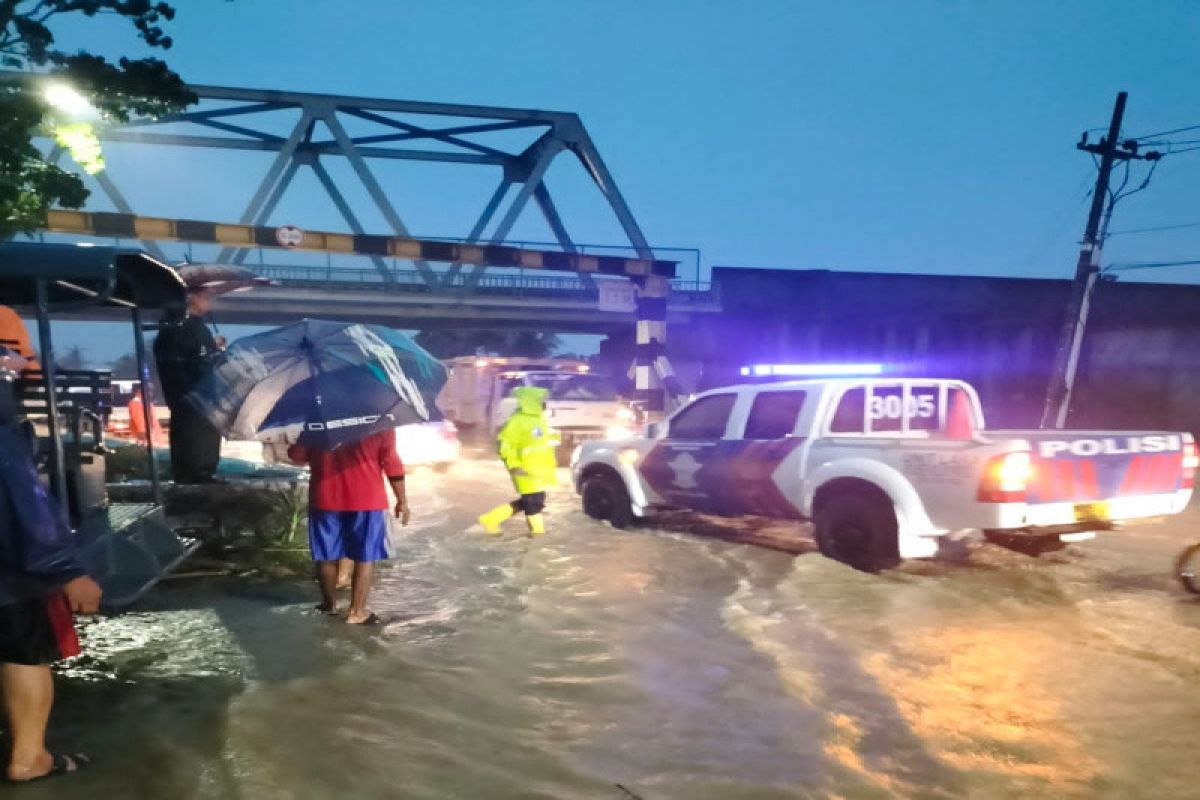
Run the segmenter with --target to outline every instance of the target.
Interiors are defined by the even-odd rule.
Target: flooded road
[[[1153,798],[1197,796],[1193,738],[1200,730],[1200,605],[1182,594],[1170,576],[1172,558],[1196,528],[1197,515],[1117,533],[1036,560],[976,542],[952,559],[914,563],[884,576],[863,575],[826,560],[682,533],[685,522],[621,532],[585,518],[566,488],[550,500],[548,537],[530,542],[516,520],[502,541],[467,532],[475,514],[508,496],[502,472],[491,464],[465,462],[451,475],[415,474],[409,487],[415,522],[397,540],[397,559],[384,568],[372,606],[389,621],[382,629],[354,629],[311,612],[316,591],[304,582],[174,581],[155,591],[135,612],[87,625],[87,654],[62,674],[52,744],[89,751],[98,764],[86,775],[19,790],[23,798],[62,796],[214,798],[663,798],[1088,797]]]

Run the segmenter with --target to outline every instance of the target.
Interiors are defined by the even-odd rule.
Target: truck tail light
[[[994,457],[987,462],[979,489],[978,501],[989,503],[1016,503],[1025,501],[1028,487],[1033,478],[1034,468],[1031,453],[1026,451],[1016,451]]]
[[[1195,484],[1195,476],[1198,468],[1200,468],[1200,453],[1194,440],[1189,436],[1185,441],[1183,450],[1182,467],[1182,477],[1181,488],[1187,490],[1193,489]]]

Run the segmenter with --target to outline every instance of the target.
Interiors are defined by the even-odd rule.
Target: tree
[[[58,356],[56,360],[56,364],[57,368],[62,370],[77,371],[86,370],[88,363],[85,353],[80,346],[76,345],[66,350],[63,354]]]
[[[536,358],[548,357],[560,347],[560,337],[553,333],[517,332],[512,331],[435,329],[419,332],[414,340],[438,359],[474,354],[478,351],[506,356],[518,356]]]
[[[166,50],[173,45],[159,23],[173,19],[175,11],[168,3],[148,0],[0,0],[0,66],[23,71],[22,75],[0,77],[0,238],[33,230],[44,224],[47,211],[54,205],[81,208],[89,194],[80,177],[47,161],[31,141],[40,133],[48,133],[91,173],[104,168],[94,125],[110,121],[123,122],[137,116],[158,116],[182,109],[197,100],[181,79],[162,60],[120,58],[116,64],[84,51],[69,53],[56,48],[50,25],[60,14],[115,15],[126,18],[149,46]],[[93,118],[83,118],[62,108],[64,94]]]
[[[131,353],[120,356],[111,363],[109,368],[112,373],[112,377],[117,380],[139,380],[140,376],[138,370],[136,358],[134,354]]]

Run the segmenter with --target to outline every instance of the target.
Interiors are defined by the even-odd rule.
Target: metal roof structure
[[[128,308],[156,309],[183,306],[186,301],[186,286],[175,269],[141,250],[113,247],[17,242],[2,242],[0,246],[0,302],[13,306],[34,306],[37,301],[37,283],[45,282],[50,306],[90,304],[122,306]]]

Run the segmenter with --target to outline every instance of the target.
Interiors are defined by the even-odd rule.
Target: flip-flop
[[[373,612],[369,616],[361,622],[354,623],[347,621],[347,624],[362,626],[378,626],[383,624],[383,619]]]
[[[93,764],[91,758],[84,754],[78,753],[73,755],[59,754],[52,754],[52,765],[50,770],[45,774],[26,780],[17,780],[6,778],[6,782],[12,784],[20,784],[33,783],[56,777],[77,773],[87,769]]]

